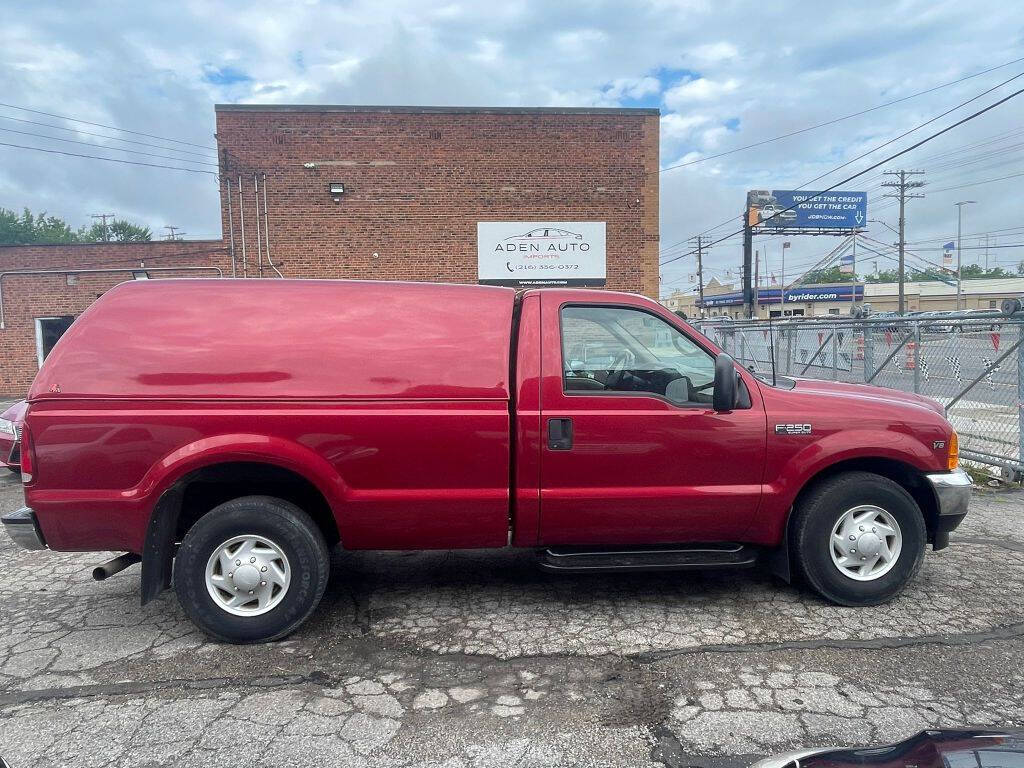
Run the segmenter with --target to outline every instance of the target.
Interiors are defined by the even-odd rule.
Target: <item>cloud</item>
[[[703,65],[716,64],[720,62],[738,57],[739,51],[737,47],[731,43],[724,41],[706,44],[697,46],[688,52],[688,57]]]
[[[707,124],[712,119],[708,116],[699,114],[683,115],[676,113],[671,113],[662,116],[660,123],[661,127],[661,135],[664,140],[674,140],[686,138],[692,135],[696,129]]]
[[[582,29],[559,33],[555,35],[555,44],[562,54],[590,58],[594,53],[595,49],[607,42],[608,36],[604,31],[596,29]]]
[[[661,83],[658,78],[651,76],[636,78],[617,78],[605,89],[604,93],[607,98],[615,100],[629,99],[634,100],[640,100],[647,96],[659,93],[661,89]]]
[[[668,90],[665,95],[665,104],[672,109],[681,109],[694,102],[698,102],[716,100],[733,93],[739,89],[740,83],[738,79],[715,80],[703,77],[699,77],[680,84]]]
[[[251,82],[253,78],[244,72],[232,66],[215,67],[211,65],[207,65],[204,69],[202,78],[205,82],[215,86],[231,86]]]
[[[908,0],[895,15],[883,0],[816,6],[814,24],[797,25],[787,4],[761,4],[753,16],[748,7],[697,0],[649,0],[630,2],[516,0],[495,4],[448,0],[255,1],[241,14],[231,0],[186,0],[180,3],[119,4],[115,24],[99,2],[28,5],[0,29],[0,76],[6,102],[214,147],[214,101],[529,106],[660,106],[662,166],[719,154],[941,84],[1019,56],[1020,23],[1013,3],[986,7]],[[661,176],[661,235],[663,246],[739,216],[746,189],[795,187],[1010,76],[1005,69],[861,117],[665,173]],[[79,225],[97,210],[113,211],[159,231],[165,223],[183,226],[190,236],[220,233],[216,183],[206,175],[46,155],[0,147],[0,206],[49,210]],[[968,213],[971,231],[998,230],[1017,215],[1015,180],[943,192],[931,191],[1024,170],[1020,149],[998,135],[1018,130],[1020,107],[1013,102],[905,157],[906,166],[926,169],[926,197],[908,205],[908,230],[914,239],[948,235],[955,226],[954,201],[964,194],[981,202]],[[869,211],[893,224],[891,202],[881,197],[879,170],[858,183],[869,190]],[[735,238],[711,249],[708,270],[736,269],[740,254]],[[794,238],[786,269],[827,249],[824,238]],[[110,142],[80,133],[30,127],[35,132],[105,145]],[[683,258],[663,269],[667,280],[691,269]],[[877,153],[844,169],[850,173],[885,155]],[[0,142],[11,139],[2,129],[26,127],[0,119]],[[104,131],[42,117],[61,128]],[[15,142],[67,149],[50,139]],[[966,163],[986,150],[1000,150],[984,162]],[[1000,249],[999,259],[1020,258],[1013,249]],[[32,116],[0,107],[0,117]],[[989,139],[972,154],[964,146]],[[770,260],[778,249],[765,239]]]

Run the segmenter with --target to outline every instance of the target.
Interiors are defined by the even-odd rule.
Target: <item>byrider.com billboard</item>
[[[604,286],[606,279],[606,222],[589,222],[521,221],[517,222],[478,222],[478,281],[484,284],[511,286]]]
[[[853,230],[864,226],[867,220],[867,192],[836,191],[821,193],[810,191],[779,190],[765,191],[752,190],[747,195],[748,225],[759,230],[792,229],[832,229]]]

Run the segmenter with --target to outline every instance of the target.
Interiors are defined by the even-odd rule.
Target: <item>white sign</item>
[[[606,222],[577,222],[529,221],[525,222],[478,222],[478,278],[480,283],[511,286],[604,286],[606,278]]]

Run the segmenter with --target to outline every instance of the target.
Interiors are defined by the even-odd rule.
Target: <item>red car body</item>
[[[117,286],[85,311],[53,349],[32,385],[27,425],[33,467],[24,491],[46,545],[57,550],[122,550],[142,554],[153,536],[160,501],[203,468],[239,462],[292,472],[310,485],[326,505],[335,539],[349,549],[396,549],[634,545],[726,541],[776,547],[784,543],[787,519],[801,489],[822,473],[841,467],[887,467],[911,477],[950,471],[949,448],[955,434],[934,401],[875,387],[802,380],[790,388],[770,385],[737,366],[750,406],[718,413],[710,405],[681,407],[662,396],[631,393],[627,398],[564,390],[560,310],[570,305],[637,309],[681,332],[712,357],[722,351],[668,310],[645,297],[601,291],[546,289],[517,293],[500,287],[336,281],[158,281]],[[938,547],[954,524],[935,525],[940,500],[926,482],[907,483],[929,521],[929,539]],[[574,426],[574,450],[549,450],[547,430],[552,419],[570,419]],[[778,429],[795,423],[813,425],[813,434],[786,434]]]

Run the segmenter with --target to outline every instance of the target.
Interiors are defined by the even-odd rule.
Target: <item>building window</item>
[[[837,308],[831,308],[829,309],[828,310],[828,314],[833,315],[839,315],[841,311]]]
[[[994,300],[989,300],[988,304],[990,309],[996,309],[997,307],[997,302]]]
[[[73,316],[35,318],[35,328],[37,359],[40,368],[44,359],[50,352],[57,341],[70,326],[74,320]]]

